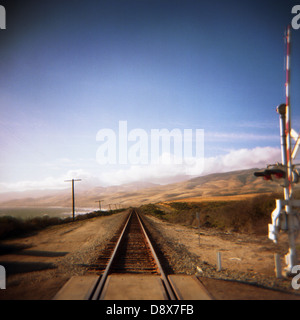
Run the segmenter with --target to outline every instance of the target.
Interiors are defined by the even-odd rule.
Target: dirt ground
[[[0,242],[0,264],[6,268],[7,277],[6,286],[6,290],[0,290],[0,299],[18,300],[22,299],[37,300],[48,300],[52,298],[67,281],[74,275],[83,275],[86,271],[89,264],[121,224],[125,217],[125,213],[120,213],[112,216],[93,218],[88,220],[76,221],[72,223],[50,227],[33,235]]]
[[[82,275],[87,273],[89,267],[107,242],[125,219],[125,213],[119,213],[112,216],[100,217],[48,228],[33,235],[21,238],[7,240],[0,242],[0,265],[4,266],[7,272],[6,289],[0,291],[0,300],[50,300],[72,275]],[[196,273],[215,299],[219,300],[236,299],[300,299],[300,294],[291,288],[291,279],[276,279],[274,271],[274,252],[279,253],[283,258],[286,248],[284,243],[280,246],[275,245],[265,237],[255,237],[248,235],[243,235],[220,233],[213,230],[200,230],[178,225],[174,225],[151,217],[152,224],[156,227],[167,242],[172,246],[172,244],[180,245],[190,254],[198,257],[201,262],[196,268]],[[217,252],[221,253],[222,272],[207,273],[202,266],[210,266],[211,269],[215,269]],[[240,277],[228,281],[234,273],[245,274],[245,281]],[[268,280],[266,285],[256,282],[256,278]],[[246,284],[252,276],[256,286]],[[278,280],[280,284],[280,289],[286,288],[285,292],[278,290]]]
[[[250,235],[246,234],[220,232],[213,229],[202,228],[198,229],[185,226],[177,225],[162,221],[154,217],[149,217],[160,231],[160,236],[167,239],[177,245],[184,247],[193,257],[193,263],[197,260],[196,274],[215,299],[220,300],[278,300],[300,300],[300,292],[292,288],[291,283],[292,278],[283,276],[281,279],[276,278],[274,256],[275,253],[280,255],[281,261],[282,274],[284,274],[284,256],[288,250],[287,235],[280,235],[280,244],[275,244],[265,236]],[[219,252],[221,256],[221,272],[217,271],[217,253]],[[187,268],[189,274],[191,270],[185,261],[184,263]],[[180,262],[178,262],[179,268],[180,271]],[[180,261],[180,256],[176,258]]]
[[[217,265],[217,253],[220,252],[221,256],[221,266],[225,269],[237,270],[243,272],[255,271],[255,272],[267,275],[274,275],[274,252],[283,253],[284,246],[279,247],[275,245],[265,236],[252,236],[245,234],[219,232],[212,229],[202,228],[198,229],[169,223],[161,221],[155,217],[151,217],[152,220],[162,225],[166,236],[176,239],[177,243],[182,244],[191,252],[199,256],[201,260],[205,261],[212,265]]]

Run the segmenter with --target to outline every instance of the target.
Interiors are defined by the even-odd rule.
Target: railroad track
[[[124,225],[120,228],[102,251],[96,262],[90,268],[89,275],[83,276],[72,277],[55,296],[54,300],[145,300],[210,300],[211,296],[206,290],[197,277],[185,275],[166,275],[157,256],[152,244],[145,229],[144,224],[137,210],[133,208],[124,219]]]
[[[120,234],[113,237],[98,259],[93,267],[101,276],[90,296],[91,301],[100,299],[102,292],[107,280],[108,276],[112,274],[132,274],[153,275],[157,275],[161,278],[164,289],[168,299],[173,300],[177,299],[174,292],[154,250],[137,210],[132,209],[128,216],[123,229],[119,232]]]

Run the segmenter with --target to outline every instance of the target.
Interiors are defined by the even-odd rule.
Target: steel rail
[[[133,212],[133,210],[128,217],[122,232],[118,240],[114,250],[107,266],[98,284],[96,284],[96,288],[94,290],[90,299],[91,300],[98,300],[101,294],[101,292],[103,288],[108,275],[112,264],[119,247],[119,245],[127,228],[127,226],[129,222]]]
[[[140,223],[146,239],[151,251],[159,270],[163,283],[170,298],[170,300],[176,300],[176,298],[173,291],[165,274],[154,249],[149,238],[141,220],[139,216],[139,214],[137,214],[138,219]]]
[[[128,218],[115,246],[114,250],[108,264],[107,265],[103,274],[100,279],[96,284],[90,296],[89,300],[99,300],[104,287],[105,283],[110,272],[115,258],[119,249],[120,245],[127,230],[129,222],[133,214],[135,213],[138,219],[139,224],[144,237],[153,257],[156,264],[163,284],[167,294],[170,300],[176,300],[176,295],[175,295],[167,277],[164,272],[151,242],[145,229],[142,221],[137,211],[133,209]]]

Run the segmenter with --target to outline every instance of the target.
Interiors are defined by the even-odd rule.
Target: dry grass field
[[[202,196],[196,197],[184,198],[179,200],[167,201],[158,204],[165,205],[169,204],[167,203],[176,202],[189,202],[187,203],[194,202],[209,202],[228,201],[237,201],[242,200],[251,199],[257,196],[264,195],[269,195],[273,194],[270,192],[266,192],[268,193],[253,193],[247,194],[218,196],[214,196],[200,197]]]

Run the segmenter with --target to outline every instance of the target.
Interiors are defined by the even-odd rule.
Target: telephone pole
[[[101,212],[101,202],[103,202],[103,200],[99,200],[94,202],[98,202],[99,204],[99,208]]]
[[[65,182],[72,182],[72,208],[73,218],[73,222],[75,219],[75,199],[74,186],[74,182],[77,181],[81,181],[81,179],[74,179],[70,180],[65,180]]]

